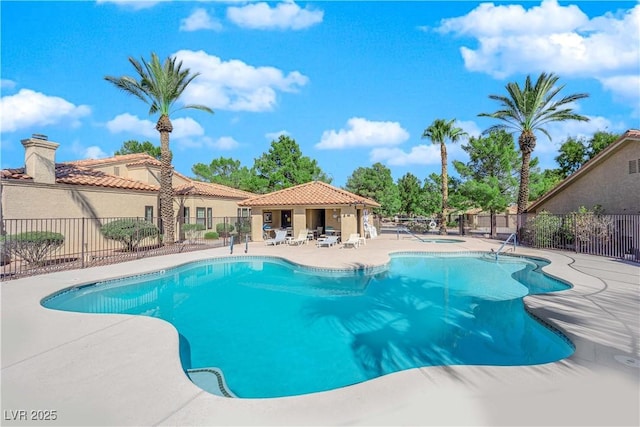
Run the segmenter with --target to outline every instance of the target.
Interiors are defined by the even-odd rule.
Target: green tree
[[[377,162],[370,167],[358,167],[347,179],[345,189],[351,192],[377,201],[382,207],[374,210],[374,212],[388,217],[397,214],[400,208],[400,200],[397,186],[394,182],[390,169],[385,166],[381,163]]]
[[[157,55],[152,52],[150,61],[148,62],[142,58],[142,64],[133,57],[129,57],[129,61],[138,75],[139,79],[129,76],[116,77],[107,75],[105,79],[127,93],[134,96],[149,105],[149,115],[159,113],[156,129],[160,134],[161,151],[160,194],[160,207],[165,244],[175,244],[175,230],[173,205],[172,166],[172,154],[169,147],[169,136],[173,129],[170,117],[174,105],[188,86],[200,73],[191,73],[189,69],[182,69],[182,61],[176,63],[176,58],[168,57],[162,65]],[[211,109],[203,105],[187,104],[179,109],[195,109],[212,113]]]
[[[424,179],[422,192],[423,198],[423,208],[426,214],[432,216],[440,212],[442,204],[441,176],[435,173],[431,173],[428,177]]]
[[[129,140],[124,142],[119,150],[118,150],[113,154],[118,155],[122,155],[138,153],[145,153],[157,159],[161,159],[161,148],[152,144],[150,141],[145,141],[141,143],[136,140]]]
[[[446,221],[448,206],[448,182],[447,159],[446,141],[449,140],[453,143],[457,142],[460,138],[467,134],[462,129],[454,126],[455,119],[449,121],[441,119],[437,119],[423,131],[422,138],[428,138],[435,144],[440,145],[441,157],[441,182],[442,200],[441,213],[440,234],[447,234]]]
[[[530,189],[529,200],[532,201],[537,199],[546,193],[557,185],[562,181],[563,177],[558,169],[546,169],[542,172],[537,166],[538,159],[534,158],[531,162],[530,171]]]
[[[213,159],[209,165],[201,163],[197,163],[192,166],[192,171],[196,179],[202,181],[215,183],[247,191],[253,191],[252,181],[256,178],[254,172],[245,166],[241,166],[241,161],[230,158],[221,157],[217,159]]]
[[[603,150],[609,145],[618,139],[621,135],[602,131],[598,131],[590,139],[570,137],[559,147],[559,154],[555,159],[559,166],[559,175],[563,178],[567,177],[578,170],[584,164]]]
[[[497,235],[496,225],[496,213],[504,211],[515,198],[515,190],[517,186],[517,174],[519,159],[512,136],[504,131],[495,131],[484,137],[477,138],[471,137],[468,144],[461,147],[468,153],[470,160],[465,164],[459,161],[454,161],[454,167],[464,180],[460,190],[463,194],[477,206],[490,213],[491,217],[491,236]]]
[[[587,151],[587,160],[589,160],[595,156],[607,147],[618,139],[622,135],[603,131],[597,131],[593,136],[588,142]]]
[[[559,77],[553,74],[541,73],[536,82],[532,84],[531,77],[527,76],[523,88],[516,82],[506,84],[507,96],[497,95],[490,95],[489,98],[501,103],[501,109],[493,113],[482,113],[478,116],[494,118],[504,122],[490,127],[483,133],[487,134],[496,130],[509,130],[520,133],[518,141],[522,157],[518,198],[518,214],[523,213],[527,208],[529,197],[529,180],[531,156],[535,148],[536,142],[535,132],[539,131],[551,138],[545,126],[552,122],[560,122],[569,120],[588,121],[587,117],[578,114],[573,111],[570,105],[580,99],[586,98],[589,94],[581,93],[568,95],[558,100],[553,100],[564,87],[564,85],[556,86]]]
[[[573,173],[580,168],[587,158],[587,148],[583,141],[570,137],[560,146],[558,155],[555,159],[559,167],[558,171],[562,178],[565,178]]]
[[[400,201],[400,212],[409,216],[425,214],[423,207],[423,201],[421,183],[417,177],[410,173],[407,173],[397,181]]]
[[[262,193],[266,193],[301,184],[312,181],[322,181],[327,183],[331,183],[331,178],[326,175],[318,165],[316,160],[303,156],[299,146],[294,139],[282,134],[277,141],[272,141],[269,151],[255,160],[253,169],[257,176],[255,186],[260,188],[253,190]]]

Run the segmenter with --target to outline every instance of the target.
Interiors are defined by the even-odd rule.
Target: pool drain
[[[613,357],[618,362],[631,367],[640,368],[640,360],[629,356],[619,355],[617,355]]]

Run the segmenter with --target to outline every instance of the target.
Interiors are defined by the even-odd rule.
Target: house
[[[160,161],[146,154],[132,154],[100,159],[83,160],[59,163],[55,163],[55,152],[59,144],[50,141],[44,135],[35,135],[22,141],[25,151],[25,167],[2,170],[0,184],[2,206],[0,216],[5,223],[12,220],[56,218],[95,218],[140,217],[155,222],[159,214],[159,193]],[[174,171],[173,178],[175,215],[178,223],[196,222],[204,225],[206,229],[215,229],[216,218],[244,216],[248,218],[250,214],[248,208],[240,208],[237,203],[255,194],[217,184],[198,182]]]
[[[621,137],[591,159],[579,169],[541,197],[530,204],[527,209],[527,213],[536,213],[544,210],[556,214],[562,214],[576,211],[582,206],[591,209],[595,206],[601,206],[605,214],[640,214],[640,130],[631,129],[624,133]]]
[[[302,229],[315,230],[321,226],[324,232],[332,227],[337,233],[347,236],[352,233],[359,233],[364,237],[369,229],[371,219],[369,212],[371,208],[380,207],[376,201],[355,194],[320,181],[313,181],[270,193],[249,198],[238,203],[240,207],[251,208],[252,241],[263,241],[263,227],[275,229],[280,228],[289,229],[292,236],[297,236]]]

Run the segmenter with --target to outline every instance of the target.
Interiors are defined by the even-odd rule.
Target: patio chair
[[[288,243],[291,245],[295,245],[306,244],[308,240],[308,231],[309,230],[305,229],[301,231],[300,230],[298,237],[295,239],[290,240]]]
[[[343,242],[343,247],[349,247],[358,248],[360,244],[361,239],[358,233],[352,233],[347,240]]]
[[[339,237],[335,235],[331,235],[333,236],[329,236],[322,238],[318,239],[318,240],[316,244],[317,247],[321,247],[325,246],[326,247],[330,247],[335,245],[338,243],[338,239]]]
[[[265,244],[268,245],[277,245],[286,242],[287,232],[287,230],[276,230],[276,233],[274,238],[265,240]]]

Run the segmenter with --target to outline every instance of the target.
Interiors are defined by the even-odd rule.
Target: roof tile
[[[238,203],[242,206],[270,206],[319,205],[337,205],[362,204],[373,207],[381,206],[375,201],[338,188],[320,181],[313,181],[266,194],[253,197]]]

